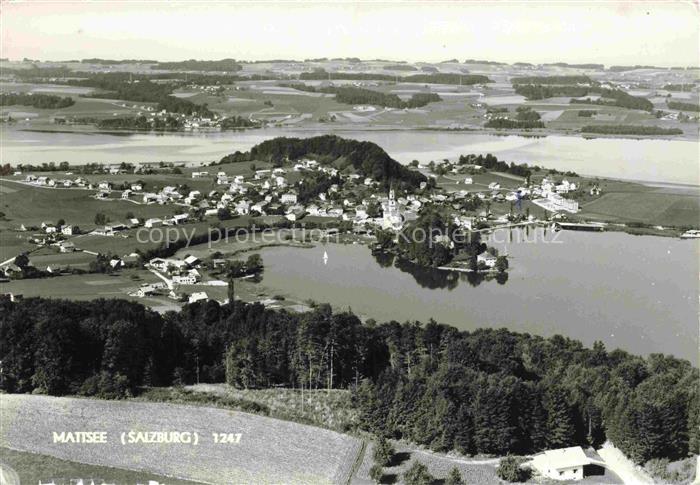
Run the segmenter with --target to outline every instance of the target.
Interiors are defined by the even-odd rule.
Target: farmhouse
[[[602,465],[602,462],[588,457],[580,446],[552,450],[548,450],[535,456],[532,463],[539,473],[545,477],[556,480],[582,480],[586,475],[586,471],[597,466]]]
[[[150,218],[145,221],[144,225],[146,228],[150,228],[157,227],[163,225],[163,223],[162,219],[156,218]]]
[[[76,249],[74,243],[73,243],[69,241],[64,241],[60,243],[59,244],[59,249],[61,253],[73,252]]]
[[[196,292],[194,293],[193,293],[189,296],[188,303],[192,303],[200,301],[207,301],[209,298],[206,292]]]
[[[192,177],[193,179],[198,178],[203,178],[208,176],[208,172],[206,171],[194,171],[196,172],[192,172]]]

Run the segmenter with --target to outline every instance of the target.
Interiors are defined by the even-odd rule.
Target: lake
[[[265,267],[262,283],[272,293],[330,303],[337,309],[350,309],[361,316],[379,321],[434,320],[468,330],[483,327],[500,328],[546,336],[561,334],[590,344],[601,339],[608,349],[619,348],[638,354],[661,352],[688,359],[698,365],[698,281],[700,241],[631,235],[616,232],[592,233],[561,231],[556,237],[540,228],[526,232],[521,229],[511,230],[511,243],[506,243],[508,232],[501,231],[493,236],[501,239],[491,244],[511,255],[507,280],[485,279],[474,274],[440,271],[396,262],[389,256],[375,257],[366,246],[329,244],[311,249],[281,247],[262,250]],[[327,266],[323,262],[324,250],[329,256]]]
[[[457,158],[460,154],[477,153],[491,153],[508,162],[524,163],[536,163],[549,168],[575,171],[581,174],[635,180],[700,185],[700,156],[697,142],[685,140],[642,140],[611,138],[586,139],[566,136],[528,137],[512,135],[503,136],[464,132],[410,131],[332,130],[328,131],[345,137],[377,143],[399,162],[408,163],[414,159],[425,161]],[[0,131],[0,161],[11,164],[53,162],[87,163],[181,161],[208,163],[236,150],[245,151],[257,143],[276,136],[306,137],[325,134],[321,131],[273,128],[235,132],[142,134],[63,133],[31,131],[3,127]]]

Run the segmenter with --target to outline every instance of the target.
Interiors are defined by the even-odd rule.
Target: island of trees
[[[590,348],[559,335],[547,338],[500,329],[461,330],[434,322],[362,322],[351,312],[334,313],[326,304],[302,314],[266,308],[260,304],[201,302],[161,315],[136,303],[119,300],[72,301],[30,298],[13,303],[6,297],[0,299],[0,358],[3,364],[0,387],[4,392],[66,394],[116,398],[138,394],[144,386],[164,386],[202,382],[226,382],[240,388],[303,387],[309,389],[343,388],[353,390],[353,404],[361,414],[360,427],[379,436],[406,439],[438,451],[457,450],[464,453],[523,454],[578,444],[599,446],[607,438],[639,464],[654,458],[678,459],[697,452],[700,441],[699,371],[684,360],[658,354],[643,358],[618,350],[609,351],[599,341]]]

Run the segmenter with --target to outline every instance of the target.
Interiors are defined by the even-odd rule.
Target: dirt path
[[[641,468],[637,466],[630,460],[618,449],[610,442],[606,442],[601,449],[596,451],[603,459],[607,467],[621,478],[625,484],[635,485],[642,484],[654,484],[653,479],[644,472]]]

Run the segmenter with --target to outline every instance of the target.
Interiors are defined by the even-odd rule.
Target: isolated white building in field
[[[584,467],[592,465],[600,465],[601,463],[588,457],[580,446],[552,450],[548,450],[535,456],[532,463],[539,473],[545,477],[556,480],[582,480],[585,475]]]

